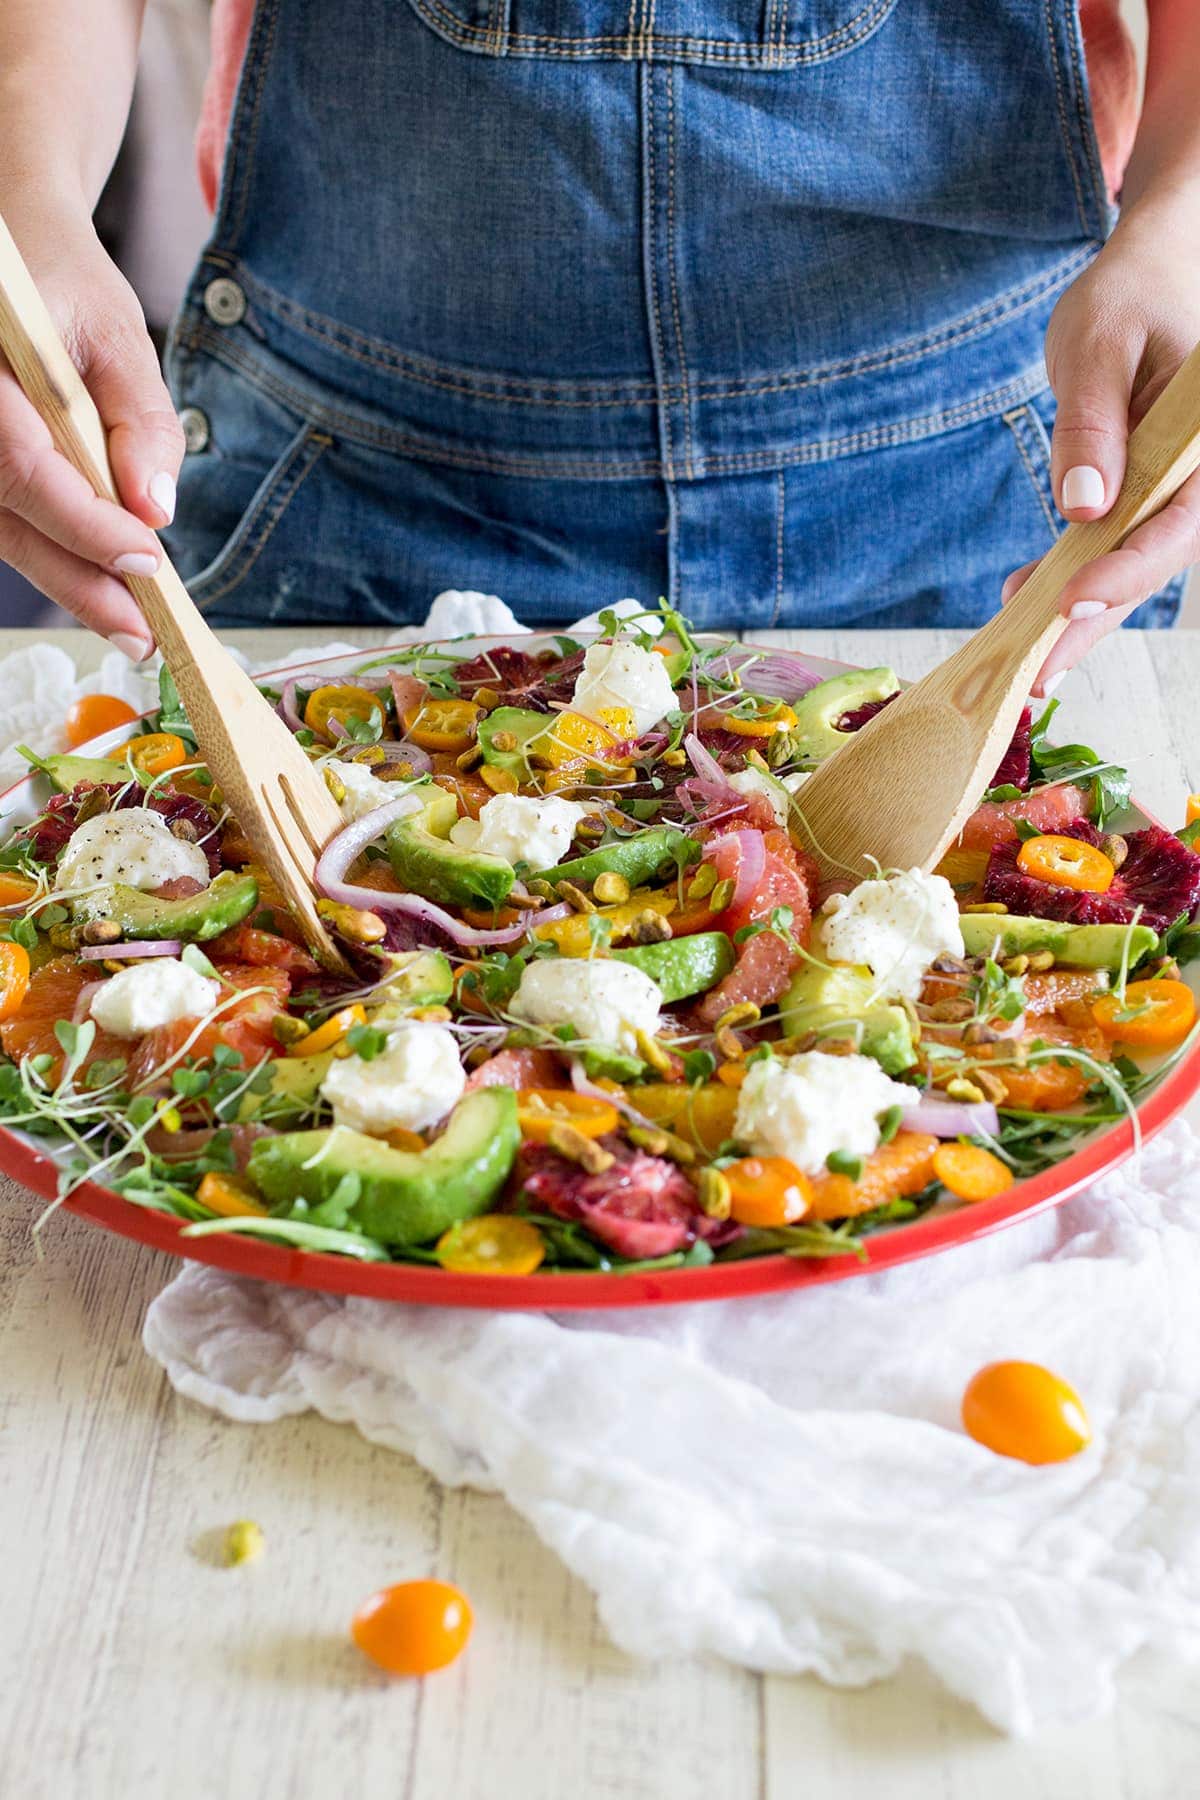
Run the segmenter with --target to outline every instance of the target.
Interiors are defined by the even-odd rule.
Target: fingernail
[[[113,647],[136,664],[143,661],[152,653],[153,645],[149,640],[130,633],[116,632],[109,636],[108,641]]]
[[[1061,503],[1063,511],[1103,507],[1105,499],[1105,485],[1100,471],[1088,464],[1070,468],[1063,477]]]
[[[1108,609],[1104,602],[1089,600],[1082,600],[1072,605],[1068,614],[1069,620],[1078,621],[1096,617],[1106,612]]]
[[[151,576],[158,570],[161,560],[159,555],[147,553],[126,553],[115,559],[112,566],[117,573],[134,575]]]
[[[148,485],[148,495],[163,516],[163,522],[169,525],[174,519],[177,500],[176,480],[167,471],[160,471],[153,476]]]
[[[1043,698],[1050,698],[1063,680],[1067,671],[1061,669],[1044,678],[1040,685]]]
[[[1001,590],[1001,604],[1006,604],[1017,590],[1017,575],[1015,571],[1007,577],[1003,583]]]

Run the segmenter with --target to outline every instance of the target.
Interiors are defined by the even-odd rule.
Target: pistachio
[[[1168,955],[1157,959],[1149,965],[1147,973],[1151,978],[1164,978],[1177,980],[1181,978],[1180,966],[1174,957]]]
[[[969,904],[961,909],[965,914],[1007,914],[1009,909],[1006,903],[1000,902],[979,902]]]
[[[53,949],[70,950],[76,947],[76,930],[74,926],[64,923],[49,926],[47,933],[48,940]]]
[[[927,1009],[927,1015],[930,1020],[937,1023],[961,1023],[971,1018],[974,1009],[971,1001],[965,998],[949,998],[932,1003]]]
[[[519,910],[535,910],[541,908],[545,903],[542,896],[530,892],[518,883],[510,891],[505,900],[505,904]]]
[[[116,921],[100,918],[83,925],[78,932],[78,941],[85,945],[100,945],[114,943],[122,938],[122,929]]]
[[[935,959],[931,966],[932,970],[937,973],[964,973],[968,971],[969,965],[966,960],[950,954],[942,954]]]
[[[1122,835],[1115,833],[1109,833],[1104,836],[1099,847],[1113,864],[1114,868],[1120,869],[1128,856],[1128,843]]]
[[[719,1024],[715,1032],[715,1044],[722,1057],[731,1062],[740,1062],[746,1055],[745,1047],[731,1026]]]
[[[837,1056],[846,1056],[856,1054],[858,1049],[858,1037],[854,1036],[832,1037],[818,1037],[813,1047],[821,1053]]]
[[[642,1029],[637,1029],[635,1036],[638,1053],[642,1059],[658,1072],[665,1074],[673,1071],[674,1065],[670,1055],[660,1041]]]
[[[616,1162],[614,1155],[573,1127],[564,1123],[555,1123],[550,1127],[546,1141],[551,1149],[580,1166],[589,1174],[602,1174]]]
[[[1008,1089],[1002,1077],[990,1070],[977,1067],[973,1072],[973,1080],[983,1092],[987,1099],[997,1105],[1003,1105],[1008,1098]]]
[[[333,799],[339,804],[345,799],[346,793],[345,785],[327,765],[322,771],[325,784]]]
[[[386,755],[383,749],[377,745],[369,745],[359,749],[352,754],[348,760],[374,769],[386,761]]]
[[[364,945],[381,942],[387,936],[387,927],[381,916],[375,912],[357,909],[342,903],[322,899],[317,901],[317,912],[338,934],[350,942]]]
[[[501,694],[487,686],[477,689],[474,696],[474,703],[484,711],[491,711],[502,705],[503,701]]]
[[[517,739],[514,731],[501,729],[492,735],[492,747],[497,751],[502,753],[515,751],[517,747]]]
[[[493,1056],[493,1049],[487,1044],[477,1044],[467,1051],[464,1058],[465,1065],[472,1070],[476,1069]]]
[[[711,911],[720,912],[726,909],[732,901],[736,888],[735,879],[727,877],[716,884],[711,890],[710,903]]]
[[[591,898],[573,882],[563,881],[557,884],[557,893],[560,898],[568,903],[577,913],[594,913],[598,910]]]
[[[697,1176],[697,1197],[701,1210],[707,1217],[722,1220],[727,1219],[731,1216],[732,1198],[729,1182],[721,1171],[710,1166],[702,1169]]]
[[[628,935],[635,945],[664,942],[672,936],[669,920],[661,913],[651,908],[646,908],[636,916],[629,926]]]
[[[509,770],[486,764],[480,770],[481,780],[495,793],[517,793],[519,785],[516,775]]]
[[[229,1566],[237,1566],[256,1560],[261,1554],[266,1543],[261,1528],[251,1520],[240,1520],[231,1525],[225,1534],[224,1547],[225,1562]]]
[[[664,1130],[654,1127],[644,1127],[629,1125],[625,1134],[628,1140],[651,1155],[661,1157],[667,1150],[670,1134]]]
[[[479,765],[483,757],[483,749],[476,741],[454,759],[457,767],[466,773]]]
[[[677,748],[663,752],[660,760],[667,766],[675,768],[684,766],[686,762],[686,753],[681,749]]]
[[[1028,960],[1028,967],[1031,972],[1042,973],[1047,971],[1054,967],[1056,959],[1054,953],[1047,949],[1043,949],[1030,954]]]
[[[409,781],[414,778],[415,772],[411,763],[407,761],[396,761],[380,766],[376,771],[376,779],[387,782]]]
[[[299,1043],[310,1034],[310,1028],[303,1020],[286,1013],[279,1013],[273,1019],[271,1027],[272,1035],[278,1043],[286,1048]]]
[[[617,871],[606,871],[598,875],[593,885],[593,893],[596,900],[604,904],[621,903],[629,899],[631,890],[628,880]]]
[[[744,1001],[729,1008],[717,1019],[717,1029],[728,1028],[756,1023],[761,1015],[759,1007],[754,1002]]]
[[[602,819],[593,815],[580,821],[575,830],[575,837],[587,840],[597,840],[603,837],[605,830],[605,826]]]
[[[529,893],[547,902],[555,901],[558,897],[556,888],[547,880],[541,877],[528,880],[526,886]]]
[[[85,794],[76,811],[76,825],[80,824],[109,810],[109,796],[103,787],[94,786]]]
[[[411,1019],[422,1022],[441,1023],[448,1023],[453,1016],[449,1008],[443,1005],[438,1004],[412,1009],[409,1015]]]
[[[171,835],[184,842],[195,843],[199,841],[200,833],[194,822],[185,817],[179,817],[170,822],[168,829]]]
[[[984,1102],[985,1098],[984,1090],[973,1081],[961,1076],[955,1076],[946,1083],[945,1091],[950,1098],[961,1102],[974,1103]]]
[[[1014,977],[1020,976],[1027,972],[1030,966],[1030,957],[1026,954],[1017,954],[1003,960],[1001,966],[1004,973],[1009,976]]]
[[[685,889],[688,899],[700,899],[712,893],[717,881],[716,869],[711,862],[703,861]]]
[[[1001,1034],[990,1027],[977,1021],[966,1025],[962,1035],[962,1040],[965,1045],[992,1044],[1001,1041]]]

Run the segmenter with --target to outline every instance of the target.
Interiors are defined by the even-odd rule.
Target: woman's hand
[[[107,428],[113,472],[123,507],[97,497],[87,481],[55,450],[49,432],[0,356],[0,559],[18,569],[33,584],[136,661],[153,648],[151,632],[120,574],[153,574],[163,558],[152,528],[168,524],[175,513],[175,481],[183,454],[183,438],[138,301],[97,240],[85,206],[59,211],[44,205],[34,210],[35,223],[10,219],[13,233]]]
[[[1186,248],[1195,229],[1196,200],[1190,194],[1184,202],[1153,206],[1144,202],[1126,215],[1092,265],[1062,296],[1051,318],[1046,339],[1046,368],[1059,405],[1052,440],[1052,480],[1060,510],[1069,521],[1094,520],[1109,511],[1124,478],[1127,435],[1200,339],[1200,267]],[[1120,625],[1140,603],[1200,557],[1200,476],[1193,476],[1169,505],[1130,535],[1122,547],[1081,569],[1064,587],[1060,607],[1073,621],[1047,659],[1034,688],[1044,695],[1100,638]],[[1035,565],[1030,563],[1008,577],[1001,599],[1009,600]]]

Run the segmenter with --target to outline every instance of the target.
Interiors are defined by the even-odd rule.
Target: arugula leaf
[[[1017,786],[1011,783],[1005,783],[987,790],[983,797],[985,803],[1002,803],[1022,798],[1022,790]]]
[[[1140,967],[1149,961],[1171,956],[1181,967],[1200,958],[1200,924],[1192,925],[1187,911],[1180,913],[1159,939],[1157,946],[1141,959]]]
[[[182,738],[195,750],[196,746],[195,733],[181,701],[174,679],[164,663],[159,672],[159,716],[156,728],[163,732],[170,732]]]
[[[1193,850],[1200,851],[1200,817],[1185,826],[1176,834],[1180,841]]]
[[[1092,819],[1100,829],[1110,816],[1128,806],[1130,797],[1130,777],[1124,768],[1106,761],[1088,746],[1080,744],[1052,745],[1047,740],[1047,729],[1060,702],[1052,699],[1031,729],[1031,758],[1033,767],[1044,783],[1078,782],[1090,786],[1090,808]]]

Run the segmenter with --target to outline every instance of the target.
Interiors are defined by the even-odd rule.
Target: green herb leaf
[[[373,1026],[364,1024],[352,1026],[346,1035],[346,1042],[351,1052],[367,1062],[372,1061],[384,1051],[388,1042],[388,1033]]]
[[[864,1165],[863,1157],[840,1151],[832,1151],[826,1159],[826,1166],[830,1173],[844,1175],[856,1183],[862,1176]]]
[[[185,944],[180,954],[180,962],[198,975],[211,979],[220,979],[216,968],[197,944]]]
[[[893,1105],[880,1117],[879,1124],[880,1135],[879,1140],[881,1145],[892,1141],[899,1129],[903,1116],[903,1108],[899,1105]]]
[[[701,1084],[711,1080],[716,1068],[716,1057],[705,1048],[686,1052],[682,1059],[684,1079],[690,1085]]]

